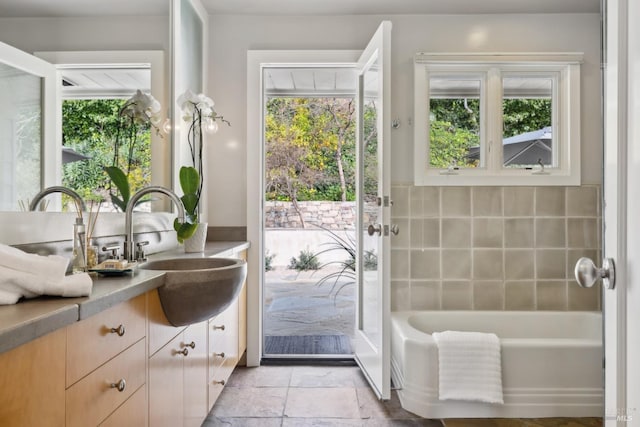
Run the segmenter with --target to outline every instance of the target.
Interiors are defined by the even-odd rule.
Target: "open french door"
[[[357,203],[358,216],[357,225],[357,274],[358,278],[356,332],[354,343],[356,360],[378,397],[382,399],[390,399],[390,225],[390,50],[391,22],[383,21],[358,60],[358,118],[357,141],[358,150]]]
[[[604,3],[605,43],[605,136],[604,195],[604,256],[615,260],[615,287],[603,291],[603,300],[605,347],[605,427],[640,425],[640,341],[638,308],[640,304],[640,281],[637,274],[640,262],[640,242],[637,237],[640,227],[637,220],[640,214],[640,123],[637,119],[640,112],[640,30],[637,25],[640,15],[640,4],[635,0],[608,0]]]

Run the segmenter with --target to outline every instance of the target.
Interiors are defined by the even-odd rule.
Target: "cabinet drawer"
[[[112,358],[119,353],[144,337],[146,321],[146,305],[145,296],[142,295],[106,310],[94,316],[71,325],[67,329],[67,345],[66,386],[70,386]]]
[[[79,427],[96,426],[124,402],[145,383],[146,365],[145,348],[146,344],[144,338],[94,371],[68,389],[66,393],[66,427]],[[111,387],[123,379],[127,385],[121,390],[116,387]]]
[[[147,409],[146,386],[142,386],[99,426],[102,427],[145,427],[148,425],[147,420]]]

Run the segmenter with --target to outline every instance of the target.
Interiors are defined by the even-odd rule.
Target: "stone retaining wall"
[[[302,214],[306,228],[322,227],[328,229],[334,230],[353,229],[355,225],[355,202],[308,201],[298,202],[298,206]],[[276,201],[267,201],[265,204],[265,228],[302,228],[300,216],[294,207],[292,202]]]

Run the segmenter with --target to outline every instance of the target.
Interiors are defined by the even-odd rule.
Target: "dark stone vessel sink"
[[[166,271],[165,282],[158,290],[159,296],[163,310],[167,319],[173,326],[182,326],[206,320],[222,312],[237,298],[246,277],[247,271],[246,260],[232,258],[175,258],[148,262],[140,266],[141,269]]]

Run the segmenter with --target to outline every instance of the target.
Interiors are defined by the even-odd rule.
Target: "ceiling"
[[[288,96],[338,96],[342,95],[349,96],[353,96],[356,91],[356,73],[354,68],[316,68],[312,69],[304,68],[269,68],[264,70],[264,83],[265,93],[269,96],[279,97]]]
[[[396,14],[484,14],[507,13],[599,13],[600,0],[201,0],[210,14],[294,15],[322,15],[379,14],[383,15]],[[37,17],[143,15],[168,15],[170,0],[1,0],[0,5],[0,17]]]
[[[108,98],[130,98],[138,89],[144,92],[150,92],[150,66],[131,66],[129,67],[68,67],[60,69],[65,83],[62,89],[63,99],[85,99]]]

